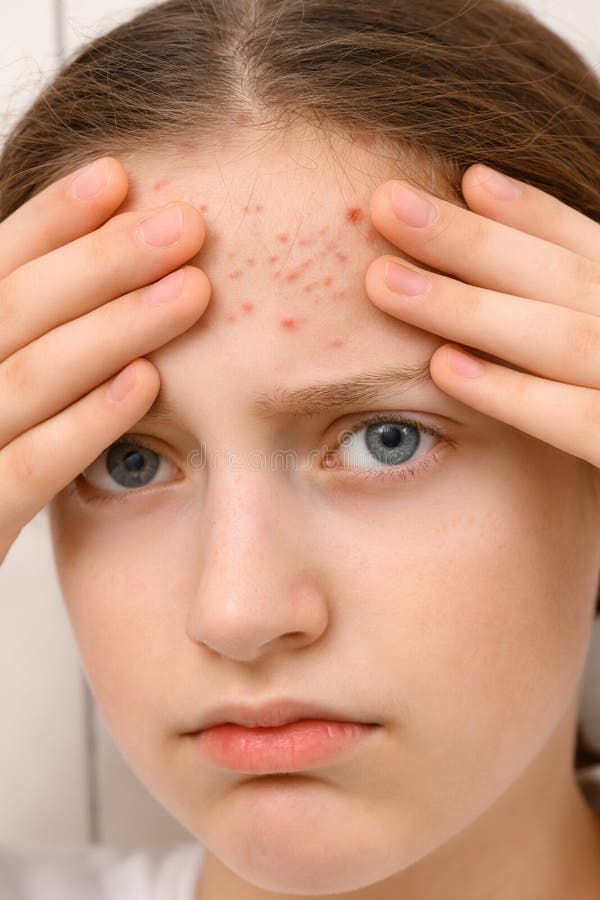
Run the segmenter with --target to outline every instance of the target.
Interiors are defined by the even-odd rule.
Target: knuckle
[[[38,471],[35,463],[36,455],[31,436],[31,431],[10,443],[5,449],[8,455],[7,463],[10,476],[14,479],[14,483],[18,485],[30,485],[36,482]]]
[[[600,330],[592,317],[576,313],[573,318],[573,322],[570,327],[566,329],[567,360],[574,354],[577,358],[584,360],[598,360],[600,352]]]
[[[583,445],[585,442],[585,436],[592,434],[597,435],[600,430],[600,396],[596,390],[584,390],[581,401],[582,405],[581,416],[576,418],[583,423],[583,433],[580,438]]]
[[[3,396],[8,396],[12,394],[15,398],[24,397],[29,394],[33,394],[37,387],[35,379],[25,351],[21,350],[15,353],[2,363],[0,367],[0,377],[3,383],[2,392]]]
[[[573,254],[574,258],[573,264],[574,270],[572,282],[583,290],[585,295],[592,295],[597,299],[600,292],[600,262],[578,254]]]

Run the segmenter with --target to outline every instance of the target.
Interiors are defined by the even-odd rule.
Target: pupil
[[[393,448],[398,446],[402,438],[401,433],[397,426],[389,426],[381,430],[380,436],[383,444],[387,447]]]
[[[141,453],[136,451],[131,453],[130,453],[125,457],[124,464],[127,470],[132,471],[139,471],[143,467],[144,463],[144,459]]]

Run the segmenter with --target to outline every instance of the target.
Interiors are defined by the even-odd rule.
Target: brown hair
[[[98,156],[124,154],[134,149],[156,154],[179,148],[184,140],[242,127],[249,109],[259,113],[261,121],[275,129],[301,118],[325,130],[372,136],[400,166],[407,156],[425,163],[436,174],[446,196],[463,205],[461,176],[472,163],[482,162],[546,191],[596,221],[600,221],[600,81],[581,55],[522,7],[511,0],[228,0],[168,0],[153,6],[77,51],[11,130],[0,156],[0,221],[52,182]],[[575,765],[596,761],[586,751],[579,731]],[[432,186],[403,171],[403,176],[431,192]]]

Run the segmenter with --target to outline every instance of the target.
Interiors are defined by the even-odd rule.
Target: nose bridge
[[[211,475],[207,490],[203,532],[198,542],[199,571],[195,594],[187,618],[187,632],[190,639],[232,659],[252,661],[276,646],[279,640],[293,638],[295,647],[314,640],[323,632],[327,619],[326,605],[309,556],[309,548],[299,540],[301,508],[289,480],[283,472],[244,467],[237,473],[228,472],[222,467]]]

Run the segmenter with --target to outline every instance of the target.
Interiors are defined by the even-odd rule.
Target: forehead
[[[125,163],[131,188],[120,211],[147,210],[178,199],[191,203],[204,215],[207,236],[201,251],[188,262],[203,269],[211,283],[212,293],[208,308],[195,327],[150,357],[160,369],[175,362],[174,351],[178,350],[178,364],[194,368],[199,377],[208,364],[199,351],[205,349],[212,359],[227,359],[230,375],[245,383],[266,386],[277,373],[282,381],[306,381],[309,374],[317,378],[378,364],[419,363],[444,341],[380,312],[369,300],[364,284],[368,264],[384,253],[410,258],[387,241],[371,226],[368,200],[376,187],[390,178],[415,173],[375,154],[365,139],[325,138],[307,130],[267,139],[232,136],[215,137],[210,143],[189,139],[179,149],[160,156],[133,154]]]

